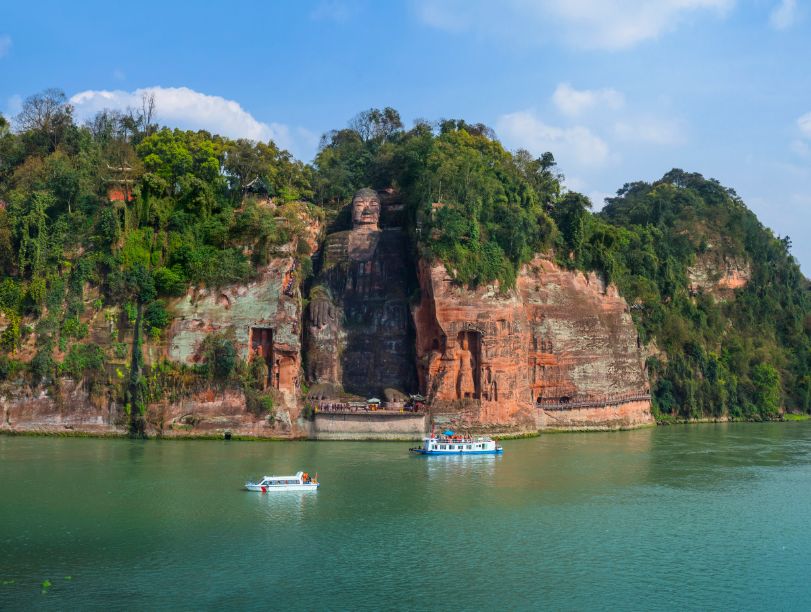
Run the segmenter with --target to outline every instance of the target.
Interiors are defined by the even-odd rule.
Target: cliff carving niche
[[[319,399],[339,396],[343,392],[368,397],[381,394],[386,387],[412,392],[416,386],[413,346],[414,330],[409,316],[408,301],[409,289],[415,285],[413,269],[408,263],[407,240],[401,228],[380,228],[381,202],[379,195],[371,189],[362,189],[355,194],[352,204],[352,230],[332,233],[326,238],[322,250],[323,264],[312,289],[306,328],[306,375],[312,385],[310,397]]]
[[[457,399],[480,399],[480,388],[481,336],[479,332],[466,330],[459,332],[456,353],[454,359],[457,363],[458,370],[457,379]]]

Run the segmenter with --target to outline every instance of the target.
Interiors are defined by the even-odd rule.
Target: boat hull
[[[318,489],[319,485],[318,483],[304,483],[306,484],[283,485],[270,485],[248,484],[245,485],[245,490],[266,493],[285,491],[314,491]]]
[[[448,450],[440,451],[430,450],[426,450],[422,448],[412,448],[410,451],[417,454],[424,455],[490,455],[503,454],[503,448],[498,448],[490,450]]]

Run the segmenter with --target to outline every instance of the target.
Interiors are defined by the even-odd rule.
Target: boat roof
[[[300,479],[304,472],[300,471],[293,475],[267,475],[263,476],[263,479]]]

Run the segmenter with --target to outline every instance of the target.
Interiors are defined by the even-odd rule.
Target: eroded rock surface
[[[420,263],[421,301],[414,310],[420,391],[427,396],[434,412],[455,415],[468,425],[509,425],[519,429],[536,422],[542,427],[556,427],[554,419],[543,419],[543,402],[581,402],[588,406],[596,402],[614,400],[622,405],[646,396],[648,389],[636,331],[625,303],[612,286],[606,289],[596,276],[562,270],[550,261],[539,257],[521,271],[515,290],[499,293],[494,286],[470,290],[455,285],[442,264]],[[633,408],[634,417],[604,407],[583,415],[576,428],[587,428],[590,421],[601,428],[639,425],[652,422],[649,399]],[[576,416],[557,420],[561,427],[570,428]]]
[[[689,289],[693,293],[701,292],[711,294],[717,301],[734,299],[735,290],[745,287],[752,275],[751,264],[742,258],[723,255],[712,249],[702,254],[698,255],[694,264],[688,268]]]
[[[121,405],[117,405],[108,390],[101,389],[101,393],[91,392],[81,383],[63,377],[53,387],[35,389],[22,385],[4,389],[0,397],[0,432],[65,434],[88,433],[96,435],[126,435],[128,429],[127,416]],[[242,392],[235,390],[218,391],[206,389],[175,401],[161,401],[147,406],[147,435],[167,437],[221,436],[227,431],[234,435],[264,437],[286,437],[298,434],[284,413],[275,419],[254,415],[246,410],[246,400]]]
[[[533,398],[555,400],[594,400],[617,396],[646,393],[648,388],[638,336],[626,303],[612,284],[608,286],[594,273],[587,274],[560,269],[552,261],[538,257],[524,269],[518,279],[517,286],[530,326],[530,346],[528,363]]]
[[[267,387],[278,390],[284,400],[284,408],[290,412],[293,419],[298,415],[297,396],[300,383],[301,353],[300,333],[301,299],[296,285],[289,291],[291,278],[296,272],[296,262],[292,257],[273,258],[269,265],[263,269],[257,280],[246,285],[234,285],[215,290],[192,290],[185,296],[170,305],[175,316],[167,336],[166,349],[169,358],[175,361],[191,364],[201,361],[202,356],[200,350],[204,339],[211,333],[221,332],[231,338],[240,356],[244,359],[260,357],[267,362]]]
[[[500,295],[492,286],[473,290],[461,287],[454,283],[442,264],[432,264],[422,261],[419,270],[421,300],[414,310],[416,330],[417,368],[421,391],[427,398],[435,413],[458,414],[466,423],[530,425],[533,421],[533,410],[526,367],[529,342],[529,327],[521,301],[515,291]]]

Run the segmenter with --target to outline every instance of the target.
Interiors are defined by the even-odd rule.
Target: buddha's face
[[[364,228],[377,229],[380,215],[380,203],[377,196],[365,195],[356,195],[352,203],[352,215],[353,227],[358,228]]]

